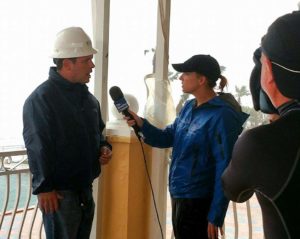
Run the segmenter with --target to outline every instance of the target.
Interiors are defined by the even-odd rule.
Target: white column
[[[94,94],[99,101],[101,106],[101,110],[103,121],[106,122],[108,121],[108,114],[107,87],[108,65],[109,34],[109,24],[110,4],[110,0],[91,0],[92,6],[93,37],[93,43],[95,48],[98,49],[98,53],[94,57],[95,69],[95,73]],[[99,194],[101,190],[101,180],[98,179],[94,181],[93,190],[94,198],[96,207],[95,208],[95,213],[92,230],[90,238],[94,239],[101,234],[101,227],[97,226],[101,220],[101,208],[97,206],[101,204]]]
[[[92,9],[93,29],[94,37],[93,42],[96,49],[98,49],[98,53],[94,57],[94,61],[96,66],[95,69],[95,76],[94,93],[100,102],[101,106],[101,110],[103,119],[106,122],[108,118],[107,109],[108,106],[107,101],[107,87],[108,65],[108,61],[109,39],[109,28],[110,6],[110,0],[92,0]]]
[[[171,97],[165,89],[169,89],[168,71],[169,55],[169,37],[170,15],[170,0],[159,0],[158,3],[157,32],[156,57],[155,60],[155,70],[154,74],[155,78],[155,95],[158,102],[154,103],[155,107],[154,111],[155,125],[161,128],[165,126],[168,122],[169,114],[175,114],[175,110],[171,112],[165,109],[171,109],[167,106],[167,102],[170,102],[169,97]],[[160,219],[165,239],[166,219],[167,181],[168,155],[169,150],[165,150],[153,148],[152,157],[151,174],[151,178],[153,186]],[[151,219],[149,227],[149,238],[161,238],[161,234],[156,217],[152,200],[151,205],[152,209],[150,215]]]

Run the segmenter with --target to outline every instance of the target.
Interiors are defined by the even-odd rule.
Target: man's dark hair
[[[63,60],[68,59],[72,61],[74,63],[75,63],[77,58],[53,58],[53,61],[56,66],[57,66],[57,70],[60,70],[61,69],[63,64]]]

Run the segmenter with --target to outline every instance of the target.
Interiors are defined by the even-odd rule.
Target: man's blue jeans
[[[79,192],[71,191],[58,191],[59,194],[63,196],[63,199],[59,200],[59,210],[54,213],[43,214],[43,221],[46,235],[47,239],[89,239],[90,234],[93,220],[95,206],[92,194],[92,190],[90,187],[89,189],[83,190]]]

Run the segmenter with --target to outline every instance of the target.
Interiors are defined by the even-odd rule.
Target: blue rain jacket
[[[230,161],[233,146],[242,130],[242,126],[248,117],[248,115],[236,109],[230,104],[218,95],[206,103],[198,107],[195,107],[195,99],[189,100],[185,105],[178,116],[173,123],[162,130],[155,127],[145,120],[142,128],[142,132],[144,136],[144,141],[152,146],[162,148],[173,147],[171,161],[169,176],[169,187],[170,193],[173,198],[211,198],[212,202],[208,216],[208,221],[218,226],[222,226],[229,202],[224,195],[221,184],[221,176]]]
[[[100,164],[98,159],[101,146],[106,145],[110,147],[101,133],[105,126],[102,120],[101,115],[99,102],[88,90],[86,85],[70,83],[59,75],[54,67],[51,67],[49,73],[49,79],[40,85],[26,100],[23,109],[23,136],[27,150],[29,164],[31,172],[33,176],[32,180],[33,194],[37,194],[54,190],[80,190],[91,186],[92,182],[100,173]]]

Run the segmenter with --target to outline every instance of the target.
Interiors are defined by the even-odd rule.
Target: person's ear
[[[274,80],[272,68],[272,63],[270,59],[266,57],[266,65],[268,74],[272,77],[269,77],[273,79],[271,80]]]
[[[64,59],[63,61],[63,65],[64,69],[69,70],[70,70],[72,66],[74,63],[69,59]]]
[[[201,74],[197,74],[198,81],[200,85],[202,85],[206,83],[207,81],[207,80],[206,76],[205,76]]]
[[[269,77],[266,77],[267,83],[275,82],[274,81],[274,77],[272,69],[272,63],[270,59],[265,55],[262,53],[261,59],[263,64],[264,64],[264,74]]]

